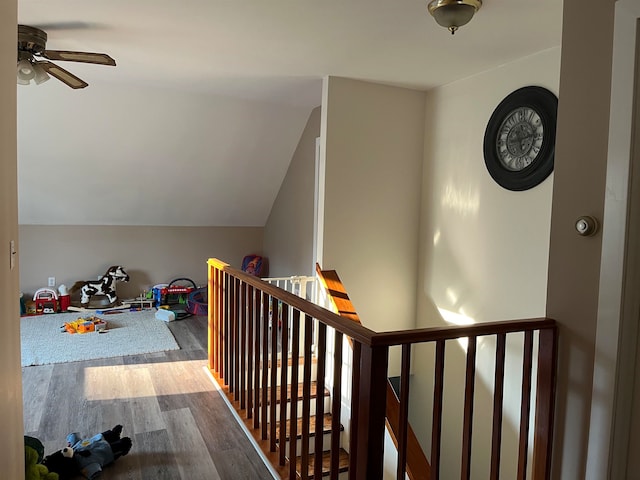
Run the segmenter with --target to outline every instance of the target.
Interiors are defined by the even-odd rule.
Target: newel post
[[[362,344],[361,348],[360,365],[358,384],[354,384],[353,389],[358,391],[359,404],[357,406],[357,411],[351,414],[356,417],[356,428],[351,430],[351,445],[355,445],[355,451],[351,450],[350,455],[355,455],[356,457],[352,464],[355,468],[355,472],[350,472],[349,479],[370,480],[383,479],[383,463],[386,399],[387,372],[388,362],[388,346],[378,346],[374,347]]]
[[[215,348],[216,322],[217,318],[213,317],[217,311],[217,281],[217,269],[209,263],[208,266],[208,364],[209,370],[217,370],[217,367],[214,356],[218,353]]]

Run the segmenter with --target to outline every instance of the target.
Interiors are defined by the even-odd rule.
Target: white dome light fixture
[[[482,0],[431,0],[428,5],[428,9],[430,13],[434,18],[438,24],[446,28],[454,34],[458,28],[468,23],[473,17],[475,13],[479,10],[482,5]]]

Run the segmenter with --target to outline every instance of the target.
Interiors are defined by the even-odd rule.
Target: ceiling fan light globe
[[[17,76],[19,80],[26,81],[27,83],[35,77],[36,75],[34,68],[30,62],[30,61],[25,59],[18,62],[17,69]]]
[[[35,62],[33,65],[34,70],[35,74],[34,80],[37,85],[39,85],[49,80],[51,78],[50,77],[47,73],[42,66]]]

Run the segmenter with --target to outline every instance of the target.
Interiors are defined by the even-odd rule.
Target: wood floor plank
[[[24,426],[25,432],[37,431],[39,427],[47,397],[50,382],[53,371],[53,365],[45,365],[40,368],[23,368],[22,373],[24,381],[23,395],[24,401]]]
[[[171,322],[169,327],[173,334],[181,338],[181,348],[183,351],[202,350],[203,346],[194,333],[192,333],[193,322],[184,321]]]
[[[178,465],[181,477],[196,480],[220,480],[220,477],[204,441],[189,408],[177,409],[163,413],[175,457],[180,459]]]
[[[272,475],[267,471],[263,463],[252,463],[246,452],[235,448],[234,450],[215,452],[213,458],[220,475],[222,479],[262,480],[273,479]]]
[[[123,371],[121,376],[123,389],[127,394],[133,418],[132,428],[135,433],[140,433],[158,430],[166,428],[156,396],[150,373],[148,368],[142,369],[130,369]]]
[[[160,431],[139,433],[133,439],[133,446],[131,452],[126,456],[119,459],[114,465],[119,467],[126,462],[132,462],[137,463],[143,479],[166,480],[172,480],[181,479],[180,471],[178,466],[179,458],[175,456],[169,433],[165,429]]]
[[[271,474],[235,419],[204,369],[207,361],[206,342],[207,317],[193,317],[179,322],[181,326],[172,330],[179,345],[188,348],[174,351],[54,365],[26,367],[23,372],[25,431],[44,442],[46,454],[64,447],[67,433],[77,431],[83,436],[91,436],[121,423],[124,427],[123,435],[132,437],[133,445],[130,453],[104,470],[102,480],[190,480],[197,478],[263,480],[272,479]],[[197,453],[198,467],[192,454],[183,454],[187,450]]]

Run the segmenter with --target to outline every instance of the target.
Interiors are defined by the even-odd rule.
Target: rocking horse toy
[[[102,295],[107,297],[112,307],[117,300],[116,289],[116,282],[120,281],[125,282],[129,282],[129,276],[122,266],[111,266],[103,276],[98,281],[78,281],[70,288],[69,293],[71,294],[76,291],[80,290],[81,294],[81,306],[84,308],[88,307],[91,297],[95,295]]]

